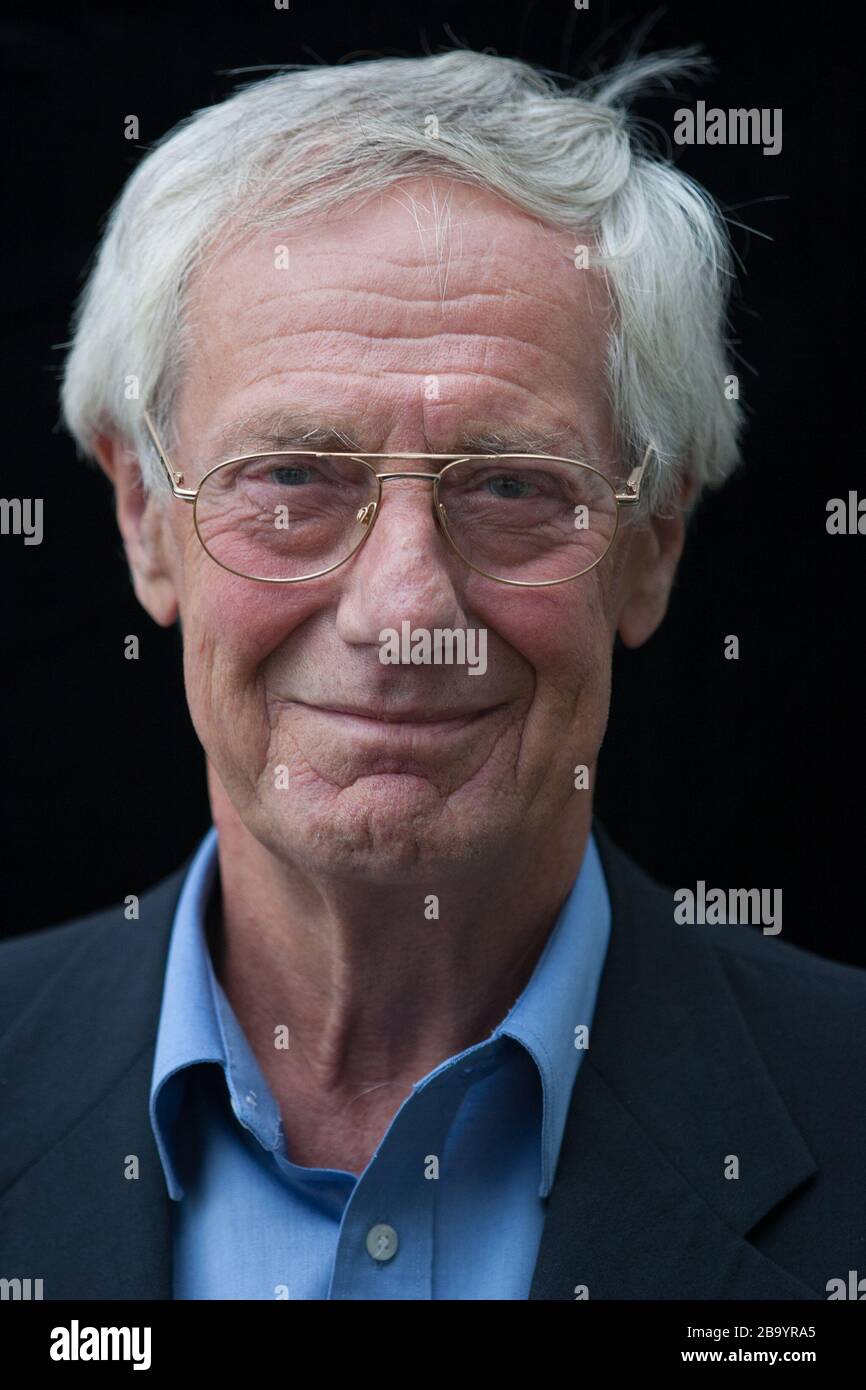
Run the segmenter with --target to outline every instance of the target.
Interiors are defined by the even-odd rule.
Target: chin
[[[285,807],[276,806],[263,835],[256,827],[257,837],[278,857],[316,873],[347,874],[369,882],[417,882],[430,885],[430,875],[451,865],[469,864],[483,856],[486,840],[500,840],[502,831],[491,811],[466,803],[458,810],[424,778],[403,774],[380,774],[361,778],[346,789],[332,790],[324,798],[294,794],[288,822]]]

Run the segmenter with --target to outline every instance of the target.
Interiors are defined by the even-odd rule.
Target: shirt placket
[[[435,1216],[439,1184],[445,1176],[439,1171],[449,1131],[470,1086],[489,1070],[482,1058],[449,1068],[418,1087],[402,1106],[376,1154],[357,1183],[343,1215],[329,1294],[333,1300],[430,1300],[433,1295]]]

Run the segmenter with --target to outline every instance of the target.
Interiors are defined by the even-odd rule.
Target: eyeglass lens
[[[285,581],[319,574],[345,561],[362,542],[374,518],[380,488],[372,469],[356,458],[296,454],[259,456],[226,464],[206,476],[196,499],[195,522],[204,549],[222,566],[246,577]],[[615,491],[604,475],[576,463],[511,455],[500,458],[471,457],[444,467],[435,490],[440,520],[455,549],[467,563],[491,576],[523,583],[547,583],[583,574],[602,558],[612,541],[618,524]],[[380,471],[399,471],[399,461],[375,461]]]

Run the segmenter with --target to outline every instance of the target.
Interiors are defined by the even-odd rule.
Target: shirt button
[[[397,1251],[398,1245],[398,1237],[394,1228],[386,1224],[377,1224],[371,1228],[366,1237],[366,1247],[370,1255],[375,1259],[383,1262],[391,1259]]]

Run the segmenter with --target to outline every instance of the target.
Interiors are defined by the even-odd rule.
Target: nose
[[[434,485],[428,476],[400,470],[400,463],[395,461],[383,480],[380,505],[370,534],[360,549],[337,574],[342,584],[337,616],[337,631],[347,643],[380,645],[380,633],[385,627],[400,631],[402,622],[427,629],[466,626],[458,590],[460,561],[447,544],[435,520],[431,504]]]

